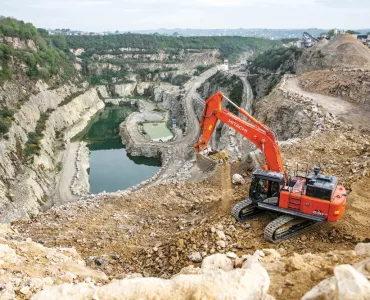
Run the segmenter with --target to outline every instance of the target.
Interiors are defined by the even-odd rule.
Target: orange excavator
[[[249,198],[237,203],[232,210],[232,215],[240,222],[246,221],[266,211],[272,212],[278,216],[265,227],[264,235],[267,240],[276,243],[293,237],[327,222],[334,222],[340,219],[344,214],[347,197],[347,193],[344,187],[338,184],[337,177],[320,174],[320,167],[315,167],[313,173],[307,172],[303,175],[296,172],[289,174],[285,168],[282,160],[276,134],[226,97],[220,91],[206,100],[200,124],[201,130],[201,139],[194,147],[197,153],[207,153],[207,146],[219,120],[232,128],[251,142],[263,153],[266,163],[258,170],[254,171],[249,193]],[[241,115],[245,116],[247,120],[240,118],[221,106],[223,99],[236,108]]]

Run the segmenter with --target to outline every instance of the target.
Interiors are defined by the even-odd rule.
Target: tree
[[[42,28],[38,28],[37,30],[42,37],[48,37],[49,36],[48,31]]]
[[[65,35],[61,34],[63,35],[57,35],[52,38],[52,42],[56,48],[63,50],[67,50],[68,49],[67,45],[67,41],[66,40]]]
[[[327,33],[327,38],[329,39],[333,37],[334,35],[334,33],[335,29],[330,29]]]
[[[353,30],[347,30],[346,33],[349,34],[359,34],[361,33]]]

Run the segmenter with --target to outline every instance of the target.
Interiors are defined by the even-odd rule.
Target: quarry
[[[342,299],[370,299],[370,220],[368,216],[370,187],[370,50],[350,35],[342,34],[330,41],[323,40],[297,54],[293,49],[275,71],[253,63],[246,67],[239,63],[274,47],[263,40],[259,49],[249,46],[239,53],[233,64],[225,65],[222,49],[214,48],[144,48],[123,44],[113,49],[88,45],[92,36],[84,40],[73,35],[68,42],[68,54],[73,58],[71,66],[60,63],[60,72],[71,72],[72,76],[52,75],[50,80],[32,78],[22,71],[14,72],[12,78],[1,82],[0,91],[3,118],[10,127],[0,135],[0,299]],[[201,170],[194,147],[204,132],[200,126],[207,98],[219,91],[254,118],[272,130],[277,137],[284,166],[293,170],[303,161],[308,171],[319,165],[323,174],[336,176],[348,193],[344,216],[336,222],[326,222],[321,226],[290,239],[272,243],[264,238],[264,227],[274,219],[270,212],[244,222],[239,222],[230,214],[234,205],[250,196],[249,187],[260,160],[253,159],[259,148],[227,124],[218,121],[209,142],[210,147],[228,154],[217,158],[212,168]],[[16,70],[25,70],[27,66],[15,50],[41,52],[39,40],[9,37],[0,41],[15,51],[6,65]],[[235,115],[237,129],[239,118],[246,121],[246,116],[225,101],[223,107]]]

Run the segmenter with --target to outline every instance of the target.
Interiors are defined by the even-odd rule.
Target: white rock
[[[222,240],[226,241],[226,236],[224,232],[220,230],[216,231],[217,236]]]
[[[236,259],[239,257],[233,252],[228,252],[227,251],[226,256],[232,259]]]
[[[191,261],[195,263],[199,263],[202,262],[202,256],[200,252],[194,252],[190,255],[188,255],[188,257]]]
[[[6,283],[4,288],[0,291],[0,299],[9,300],[16,299],[16,297],[13,284],[11,282],[7,282],[9,283]]]
[[[233,184],[244,185],[246,183],[243,177],[239,174],[234,174],[232,177],[232,182]]]
[[[337,290],[339,295],[339,299],[349,299],[347,300],[354,299],[370,299],[370,284],[366,277],[360,273],[355,270],[352,266],[348,265],[341,265],[334,268],[334,272],[337,284],[336,285]]]
[[[20,260],[14,249],[10,248],[7,244],[0,244],[0,258],[4,261],[10,263],[16,263]]]
[[[224,271],[229,271],[233,269],[233,261],[224,254],[215,254],[204,258],[202,262],[201,268],[204,269],[220,269]]]
[[[335,267],[334,272],[335,276],[331,278],[324,280],[303,296],[301,300],[331,299],[340,300],[365,300],[370,299],[370,284],[366,277],[357,271],[350,265],[342,265]]]
[[[222,248],[225,248],[226,246],[226,245],[225,241],[221,240],[217,241],[216,240],[216,245]]]
[[[265,269],[260,264],[256,264],[247,269],[238,269],[227,272],[220,270],[209,270],[205,273],[188,275],[181,274],[168,280],[157,278],[141,278],[117,280],[101,287],[97,287],[91,284],[81,283],[76,285],[68,284],[52,287],[40,292],[32,297],[32,300],[71,299],[140,299],[144,300],[155,299],[169,299],[173,300],[188,299],[266,299],[270,281],[269,277]]]
[[[25,286],[21,288],[20,291],[22,294],[26,295],[30,292],[30,288],[27,286]]]
[[[360,243],[356,245],[355,250],[356,254],[359,255],[366,255],[370,256],[370,243]]]

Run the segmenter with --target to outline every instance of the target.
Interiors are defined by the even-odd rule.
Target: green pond
[[[170,140],[173,136],[171,132],[167,127],[165,122],[148,122],[150,123],[145,123],[143,124],[143,128],[144,130],[151,140],[156,141],[166,141]]]
[[[126,151],[119,136],[119,125],[128,115],[134,111],[133,107],[129,106],[120,106],[106,107],[95,115],[86,129],[75,138],[77,140],[83,140],[89,143],[90,155],[90,168],[89,172],[90,180],[90,192],[94,194],[104,191],[109,192],[114,192],[118,190],[123,190],[151,177],[157,172],[161,165],[159,160],[151,158],[130,156]]]

